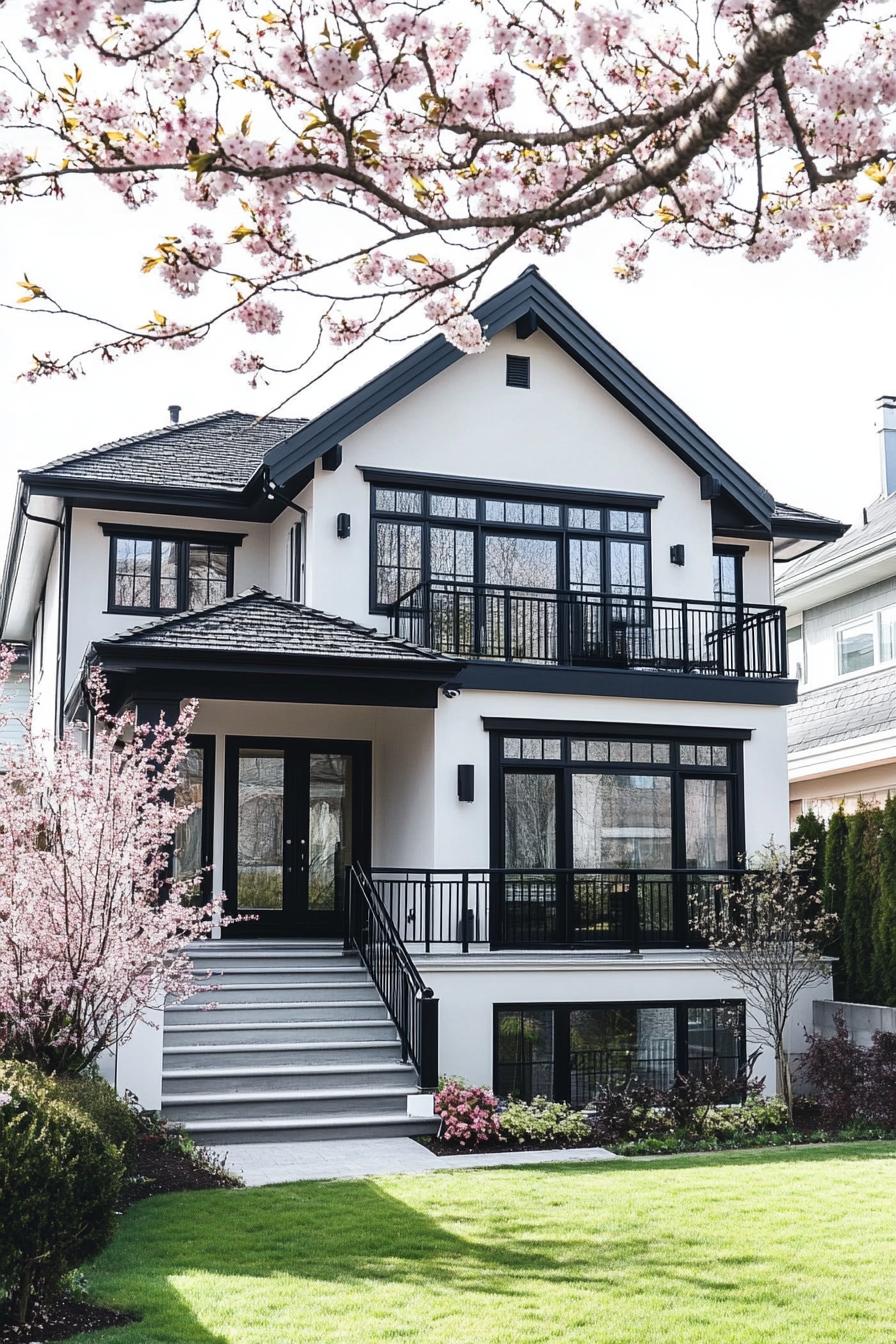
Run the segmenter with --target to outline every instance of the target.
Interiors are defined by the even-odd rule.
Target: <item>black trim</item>
[[[704,676],[697,673],[665,672],[608,668],[586,669],[483,662],[468,664],[453,683],[458,689],[523,691],[539,693],[765,705],[788,705],[797,703],[798,682],[792,679]]]
[[[101,523],[104,534],[109,538],[107,614],[136,614],[146,616],[172,616],[189,611],[189,551],[191,546],[206,546],[227,552],[227,565],[225,598],[233,597],[235,557],[235,547],[241,544],[244,534],[190,532],[148,528],[133,528]],[[143,607],[117,604],[115,600],[117,544],[119,540],[146,540],[152,543],[150,578],[150,605]],[[177,548],[177,608],[160,606],[161,562],[161,546],[162,542],[173,542]]]
[[[562,735],[602,737],[636,740],[659,740],[688,743],[692,741],[742,741],[751,739],[754,728],[729,728],[696,726],[692,728],[676,725],[633,724],[579,720],[525,719],[481,716],[485,732],[517,734],[521,736],[553,737]]]
[[[189,734],[188,739],[188,747],[201,749],[203,753],[202,766],[202,799],[201,838],[200,842],[202,875],[199,890],[203,901],[209,901],[213,895],[214,875],[212,869],[214,852],[215,792],[216,766],[216,737],[212,734]]]
[[[116,537],[169,540],[213,546],[240,546],[248,534],[243,532],[216,531],[132,525],[113,522],[99,521],[98,524],[105,537]]]
[[[60,531],[61,547],[59,581],[59,621],[57,645],[56,692],[55,718],[56,722],[56,734],[59,739],[63,737],[65,726],[65,688],[68,641],[68,614],[69,606],[72,511],[71,505],[66,502],[63,513],[63,526]]]
[[[473,495],[504,495],[512,498],[535,499],[550,503],[569,503],[581,506],[652,510],[658,506],[665,496],[630,492],[608,491],[537,483],[452,476],[433,473],[410,472],[358,465],[364,480],[373,484],[399,487],[404,489],[435,490],[440,493],[449,493]]]
[[[747,1003],[745,998],[721,998],[655,999],[582,1001],[558,1000],[501,1003],[492,1004],[492,1082],[495,1095],[502,1095],[499,1083],[499,1013],[520,1014],[546,1012],[552,1013],[552,1076],[554,1100],[569,1101],[571,1097],[570,1019],[572,1012],[593,1010],[672,1009],[675,1014],[675,1074],[686,1075],[689,1071],[687,1010],[737,1006],[741,1009],[739,1047],[742,1066],[747,1062],[747,1035],[746,1031]]]
[[[744,557],[749,551],[749,546],[740,546],[732,544],[714,542],[713,547],[713,555],[724,554]]]
[[[336,471],[342,463],[343,457],[343,450],[341,444],[337,444],[322,454],[321,463],[323,470],[330,472]]]

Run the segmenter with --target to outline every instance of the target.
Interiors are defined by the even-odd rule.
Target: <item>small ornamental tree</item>
[[[792,1116],[793,1092],[791,1069],[786,1037],[790,1015],[804,990],[827,979],[831,970],[825,952],[835,926],[835,917],[826,911],[809,875],[814,854],[809,848],[797,847],[792,854],[771,844],[759,853],[756,866],[744,874],[739,892],[721,895],[718,901],[701,902],[694,910],[693,921],[711,951],[712,962],[721,973],[744,991],[756,1038],[771,1047],[776,1063],[776,1085]]]
[[[192,972],[186,946],[207,932],[220,897],[204,905],[190,904],[197,883],[168,880],[174,832],[192,810],[175,802],[175,788],[195,707],[187,707],[175,723],[136,727],[130,714],[113,715],[106,706],[103,678],[94,672],[88,684],[97,719],[93,755],[85,754],[72,733],[56,746],[36,735],[27,722],[22,744],[0,748],[0,1051],[8,1058],[32,1061],[47,1071],[78,1072],[92,1063],[103,1051],[126,1041],[165,993],[181,998],[190,991]],[[8,677],[12,657],[7,651],[0,658],[0,689]]]

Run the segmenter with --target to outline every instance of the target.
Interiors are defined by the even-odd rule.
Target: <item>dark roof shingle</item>
[[[272,418],[257,420],[254,416],[232,410],[129,437],[50,462],[26,475],[108,484],[178,488],[201,487],[237,491],[244,489],[261,465],[267,450],[291,435],[307,423],[304,419]]]
[[[282,655],[422,663],[452,663],[443,655],[345,619],[288,600],[253,587],[240,594],[196,611],[162,617],[101,641],[104,645],[142,649],[156,648]]]
[[[798,703],[788,710],[788,748],[790,753],[813,749],[888,730],[894,725],[894,699],[896,695],[896,667],[876,672],[871,672],[816,689],[800,693]]]

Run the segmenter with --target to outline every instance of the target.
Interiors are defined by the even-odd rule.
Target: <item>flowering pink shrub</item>
[[[447,1143],[455,1143],[462,1148],[484,1144],[501,1138],[501,1127],[498,1112],[498,1100],[487,1088],[466,1086],[461,1079],[445,1079],[434,1100],[435,1112],[441,1120],[440,1138]]]

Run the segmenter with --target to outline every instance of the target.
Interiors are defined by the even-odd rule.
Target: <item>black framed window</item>
[[[234,548],[243,539],[170,534],[105,529],[110,537],[109,591],[109,610],[115,612],[138,612],[153,614],[197,609],[232,596],[233,587]]]
[[[632,733],[620,725],[544,730],[541,725],[511,725],[492,729],[493,866],[513,870],[547,868],[586,870],[722,870],[738,867],[743,848],[742,740],[712,734],[667,734],[660,729]]]
[[[713,549],[714,581],[714,598],[722,606],[742,605],[743,600],[743,558],[745,547],[715,545]]]
[[[417,585],[430,580],[441,583],[615,594],[645,598],[650,594],[650,508],[618,508],[600,505],[588,506],[532,497],[502,496],[498,490],[461,491],[436,488],[398,488],[373,482],[371,486],[371,611],[385,611]]]
[[[600,1087],[620,1086],[632,1077],[661,1090],[671,1087],[677,1077],[717,1066],[732,1083],[732,1100],[740,1099],[742,1074],[746,1059],[746,1013],[743,999],[688,1002],[496,1005],[494,1011],[494,1055],[493,1084],[496,1095],[527,1099],[540,1095],[586,1107]]]

